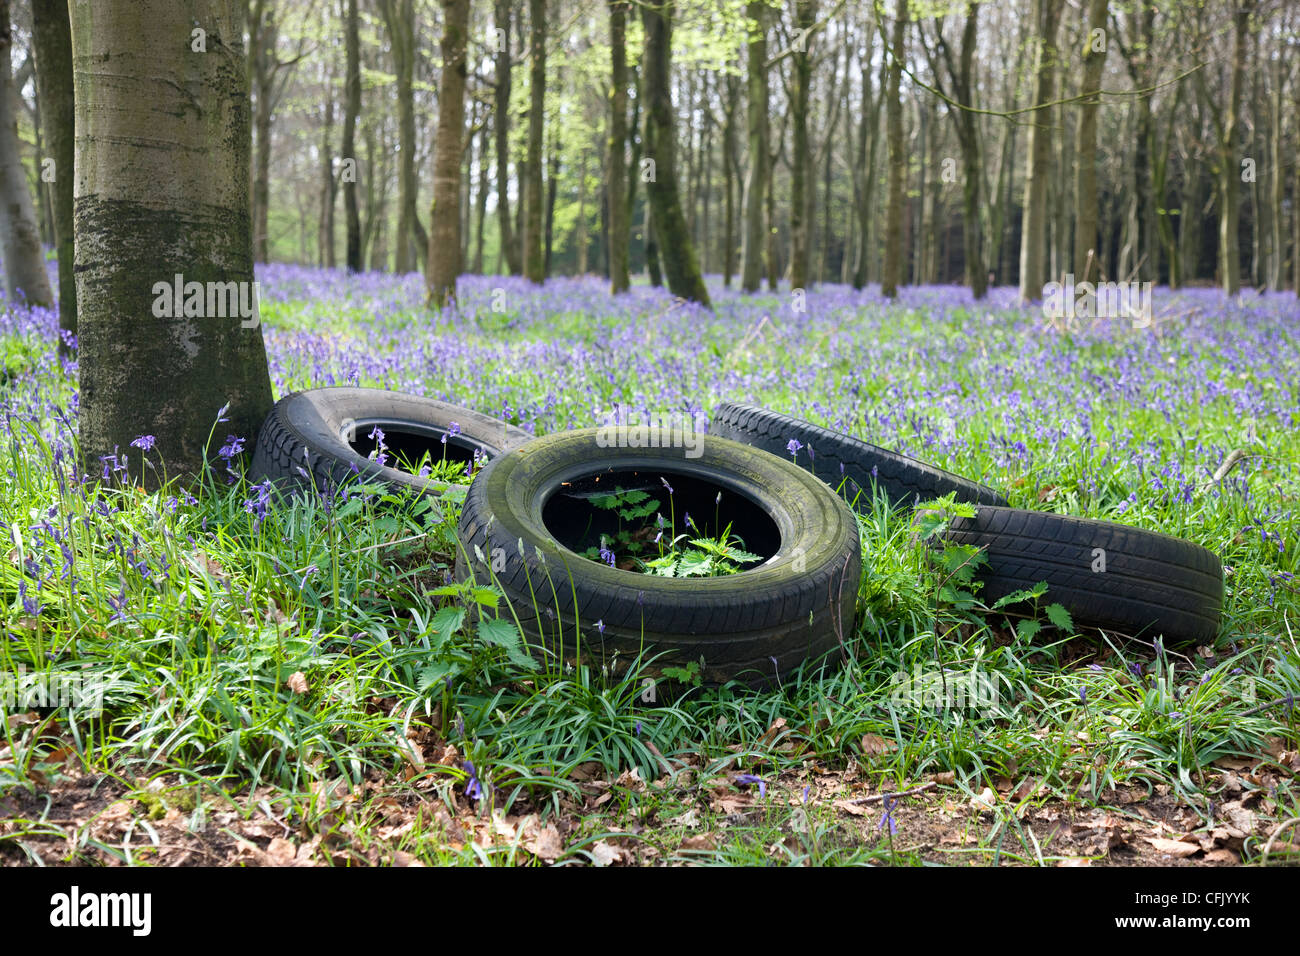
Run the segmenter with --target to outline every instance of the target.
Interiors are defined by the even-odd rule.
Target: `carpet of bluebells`
[[[510,664],[435,640],[425,586],[394,612],[391,601],[413,578],[394,579],[386,541],[433,527],[431,514],[409,501],[404,519],[357,509],[291,510],[237,477],[249,435],[223,440],[224,480],[147,494],[109,482],[99,489],[75,475],[76,365],[58,356],[55,312],[6,303],[0,317],[0,669],[23,665],[98,672],[109,681],[108,724],[71,744],[89,766],[183,766],[245,783],[272,780],[293,793],[357,760],[389,772],[406,755],[417,702],[459,750],[440,767],[454,793],[477,800],[501,798],[503,782],[546,764],[549,782],[593,758],[612,774],[635,765],[648,777],[685,748],[772,745],[762,734],[785,707],[831,714],[807,733],[818,754],[848,754],[867,733],[895,742],[880,770],[896,780],[947,771],[976,795],[986,779],[1027,766],[1044,727],[1086,729],[1095,717],[1127,729],[1076,760],[1118,783],[1140,766],[1192,799],[1194,775],[1225,754],[1259,753],[1279,739],[1294,750],[1300,663],[1294,636],[1300,610],[1300,306],[1294,293],[1247,293],[1230,302],[1216,289],[1154,290],[1151,328],[1108,318],[1055,324],[1003,287],[978,304],[960,287],[903,288],[896,302],[843,286],[742,295],[711,278],[712,313],[644,285],[614,300],[602,280],[462,277],[458,304],[437,315],[424,309],[422,279],[273,265],[259,268],[264,331],[274,393],[343,383],[408,391],[494,414],[535,433],[648,418],[699,421],[722,400],[754,402],[888,446],[1002,489],[1014,505],[1109,519],[1186,536],[1221,555],[1227,575],[1223,627],[1216,646],[1187,651],[1181,679],[1160,647],[1116,659],[1013,648],[983,660],[1005,672],[1030,703],[995,732],[967,734],[953,715],[918,714],[902,722],[864,702],[895,671],[935,657],[933,600],[912,570],[922,565],[904,517],[864,519],[863,624],[855,638],[873,658],[846,675],[749,704],[730,690],[672,707],[632,708],[633,694],[614,687],[611,707],[591,703],[602,691],[580,680],[547,694],[556,723],[543,723],[526,690],[499,691]],[[426,551],[403,552],[401,566],[446,564],[456,515],[447,514]],[[991,635],[954,626],[943,633],[955,662]],[[1072,778],[1060,753],[1036,771],[1061,793]],[[1289,786],[1272,797],[1278,817],[1296,813]],[[0,782],[30,781],[0,758]],[[325,770],[301,756],[312,750],[329,755]],[[352,697],[325,689],[347,679]],[[144,436],[129,455],[152,452]]]

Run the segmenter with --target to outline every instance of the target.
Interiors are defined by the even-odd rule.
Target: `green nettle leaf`
[[[1035,620],[1028,619],[1018,622],[1016,629],[1018,635],[1022,640],[1029,641],[1042,630],[1044,624]]]
[[[498,606],[500,595],[495,589],[486,587],[476,587],[471,590],[470,595],[471,599],[476,603],[482,606],[494,609]]]
[[[713,558],[708,554],[696,551],[688,552],[682,555],[678,569],[678,575],[682,577],[699,576],[708,576],[713,566]]]
[[[463,624],[466,614],[464,608],[454,607],[441,608],[430,621],[430,628],[441,637],[448,637],[460,630]]]
[[[1046,582],[1041,582],[1030,589],[1023,589],[1015,591],[997,600],[989,609],[997,610],[1006,606],[1036,599],[1044,594],[1048,588]]]
[[[1066,608],[1058,603],[1054,603],[1045,607],[1045,612],[1053,625],[1062,631],[1069,632],[1073,632],[1074,628],[1072,617]]]
[[[619,498],[614,495],[602,495],[590,499],[590,503],[595,507],[605,510],[611,510],[619,506]]]
[[[524,649],[521,635],[514,623],[504,617],[494,619],[480,619],[478,626],[478,635],[487,644],[503,648],[511,662],[525,670],[537,670],[537,663]]]
[[[667,554],[649,561],[645,563],[646,568],[650,570],[655,574],[666,577],[673,577],[676,571],[677,557],[672,554]]]

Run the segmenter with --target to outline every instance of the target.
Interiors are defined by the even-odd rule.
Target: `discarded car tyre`
[[[474,411],[418,396],[379,389],[347,387],[326,387],[293,393],[277,402],[261,428],[250,467],[250,478],[323,488],[357,478],[434,494],[446,486],[369,459],[378,442],[378,426],[391,461],[400,456],[416,462],[426,450],[432,459],[472,462],[476,452],[491,459],[533,438],[526,431]]]
[[[771,686],[786,678],[801,662],[822,656],[851,635],[861,566],[860,536],[855,517],[841,499],[808,472],[757,449],[711,435],[694,436],[687,450],[672,447],[669,428],[649,440],[636,429],[605,427],[558,433],[539,438],[493,461],[475,478],[464,504],[459,529],[458,578],[496,582],[511,604],[504,616],[518,615],[525,637],[538,657],[571,661],[576,655],[620,670],[644,650],[646,659],[662,653],[656,667],[700,665],[699,676],[708,684],[736,678],[753,686]],[[604,497],[618,489],[644,493],[642,511],[660,514],[680,532],[688,511],[702,534],[713,536],[728,526],[762,562],[736,573],[710,577],[665,577],[593,560],[580,554],[623,520]]]
[[[724,402],[715,412],[710,425],[710,433],[741,442],[790,460],[789,444],[793,438],[803,448],[813,448],[812,468],[835,488],[846,478],[853,483],[843,488],[851,501],[862,488],[858,508],[870,508],[872,483],[886,495],[895,508],[956,493],[956,501],[1006,506],[1007,500],[993,489],[909,457],[789,416],[756,406]]]
[[[1185,539],[1115,523],[1011,508],[980,507],[975,517],[953,519],[945,536],[952,542],[980,546],[989,560],[976,576],[985,583],[980,595],[986,602],[1045,581],[1048,585],[1045,602],[1063,604],[1077,624],[1097,626],[1148,639],[1160,636],[1167,640],[1208,641],[1218,635],[1223,593],[1222,562],[1214,553]]]

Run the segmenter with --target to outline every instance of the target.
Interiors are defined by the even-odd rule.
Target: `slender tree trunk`
[[[355,131],[361,107],[361,82],[358,7],[358,0],[347,0],[345,24],[346,66],[345,89],[345,108],[343,129],[342,156],[344,166],[340,174],[342,180],[346,221],[346,259],[348,271],[358,272],[362,269],[363,257],[358,199]]]
[[[33,36],[36,58],[36,76],[41,105],[41,121],[45,131],[45,143],[52,161],[53,214],[59,273],[59,327],[65,334],[60,343],[61,350],[68,350],[68,337],[77,333],[77,311],[74,263],[73,213],[74,167],[74,119],[75,113],[70,23],[67,0],[32,0]]]
[[[274,8],[265,0],[255,0],[249,25],[251,64],[254,107],[255,152],[252,190],[253,248],[256,262],[269,261],[269,191],[272,105],[274,73],[274,53],[278,38],[278,27],[274,18]]]
[[[3,231],[3,247],[7,289],[11,302],[22,297],[29,303],[49,306],[54,300],[46,269],[34,205],[20,151],[13,105],[18,101],[13,82],[11,61],[12,35],[8,0],[0,0],[0,227]]]
[[[1034,101],[1036,108],[1032,111],[1028,145],[1020,258],[1020,294],[1024,301],[1040,300],[1046,279],[1047,204],[1051,154],[1051,108],[1045,105],[1053,99],[1057,57],[1056,36],[1063,0],[1034,0],[1038,44],[1035,65]]]
[[[648,200],[644,205],[643,229],[645,236],[645,253],[647,274],[652,287],[662,287],[663,281],[656,228],[653,218],[652,204]]]
[[[165,477],[196,474],[216,453],[206,443],[223,444],[228,433],[243,437],[251,447],[273,400],[260,323],[221,306],[237,301],[255,306],[249,201],[249,104],[242,3],[237,0],[72,0],[71,14],[76,110],[75,250],[80,318],[80,446],[86,471],[98,477],[104,456],[127,454],[133,473],[155,486]],[[214,286],[195,286],[176,316],[173,283],[180,273],[185,283],[230,283],[214,311]],[[157,439],[153,451],[139,452],[130,443],[146,434]],[[206,54],[192,51],[195,24],[202,24]],[[159,43],[157,37],[181,38],[176,43]],[[142,457],[158,467],[142,468]]]
[[[544,264],[543,275],[550,276],[552,263],[555,206],[557,198],[557,191],[559,168],[559,148],[557,131],[553,127],[547,159],[546,200],[544,215]]]
[[[396,79],[399,138],[399,206],[395,250],[394,270],[399,274],[411,272],[426,260],[428,240],[418,216],[417,201],[418,186],[415,161],[416,141],[414,99],[414,29],[415,17],[413,0],[378,0],[390,36]]]
[[[735,172],[736,132],[736,117],[739,84],[734,76],[728,75],[725,80],[727,87],[726,114],[723,132],[723,169],[725,196],[724,203],[724,228],[722,257],[723,261],[724,288],[730,288],[736,268],[735,204],[736,178]]]
[[[543,191],[543,145],[546,68],[546,0],[529,0],[530,30],[530,101],[527,144],[527,163],[523,186],[525,221],[523,240],[523,255],[524,273],[532,282],[540,284],[545,280],[545,255],[543,229],[544,196]]]
[[[1099,214],[1097,188],[1097,115],[1100,104],[1100,95],[1081,101],[1078,107],[1076,134],[1075,184],[1076,204],[1074,274],[1077,282],[1095,282],[1099,275],[1098,246]],[[1108,13],[1108,0],[1089,0],[1087,23],[1089,34],[1083,45],[1084,68],[1082,86],[1086,94],[1099,90],[1106,56],[1104,32],[1093,42],[1094,30],[1105,30]]]
[[[895,299],[902,276],[902,233],[903,203],[907,161],[904,149],[902,107],[899,95],[908,21],[908,0],[897,0],[895,21],[893,26],[891,50],[889,56],[888,88],[885,93],[887,133],[889,156],[889,178],[885,230],[885,250],[882,281],[882,295]]]
[[[318,234],[318,260],[320,266],[332,269],[336,264],[334,248],[335,228],[334,210],[337,191],[337,183],[334,172],[334,158],[332,150],[332,137],[334,125],[334,107],[332,91],[332,71],[327,81],[324,122],[321,144],[321,207]]]
[[[749,21],[750,38],[748,43],[747,94],[748,167],[745,178],[743,195],[744,221],[741,256],[741,289],[748,294],[757,291],[762,277],[765,240],[764,203],[767,187],[769,152],[768,107],[768,77],[766,27],[767,5],[761,0],[753,0],[746,5],[746,16]]]
[[[1219,184],[1221,205],[1219,243],[1220,268],[1224,291],[1229,296],[1235,296],[1240,291],[1240,255],[1238,238],[1240,174],[1241,169],[1237,153],[1242,93],[1245,76],[1246,46],[1249,40],[1250,18],[1254,10],[1254,0],[1237,0],[1234,16],[1233,57],[1231,70],[1229,99],[1220,139]]]
[[[489,155],[491,147],[491,139],[487,125],[485,123],[480,130],[476,203],[475,232],[475,251],[472,264],[472,272],[477,275],[484,274],[484,250],[485,222],[487,214],[487,206],[489,170]]]
[[[808,116],[812,68],[812,59],[808,48],[812,40],[807,35],[816,21],[816,0],[794,0],[795,21],[797,29],[804,32],[792,56],[791,114],[793,125],[793,155],[791,169],[791,288],[806,289],[809,278],[809,236],[808,197],[811,186],[811,159],[808,129]]]
[[[464,96],[467,76],[467,43],[470,0],[441,0],[443,9],[442,68],[438,101],[439,115],[435,146],[433,186],[426,281],[429,305],[440,309],[456,299],[456,281],[461,270],[460,201],[465,108]]]
[[[680,202],[676,170],[674,117],[670,93],[672,2],[668,0],[662,7],[642,6],[642,18],[645,35],[643,62],[646,103],[643,138],[646,155],[655,161],[655,174],[646,185],[665,274],[671,293],[711,308],[711,303],[703,281]]]
[[[1270,107],[1271,131],[1269,168],[1270,252],[1266,282],[1270,290],[1277,291],[1283,288],[1283,265],[1285,258],[1284,219],[1284,184],[1282,150],[1281,145],[1284,135],[1282,104],[1284,77],[1279,54],[1273,61]],[[1300,159],[1293,157],[1292,164],[1299,163]],[[1296,202],[1300,204],[1300,195],[1296,195]]]
[[[627,135],[627,91],[628,83],[626,59],[626,18],[630,3],[626,0],[609,0],[611,63],[610,122],[607,148],[609,221],[609,257],[611,293],[617,295],[629,289],[629,245],[630,233],[626,199],[627,193],[625,154]]]
[[[497,47],[495,53],[495,81],[493,123],[496,149],[496,178],[498,223],[501,254],[511,275],[521,275],[522,267],[518,243],[514,231],[509,199],[509,174],[510,152],[509,144],[510,102],[512,83],[511,42],[511,0],[495,0],[494,21],[497,32]]]

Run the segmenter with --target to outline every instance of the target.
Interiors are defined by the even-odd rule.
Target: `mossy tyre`
[[[1159,636],[1169,641],[1211,641],[1218,633],[1223,595],[1223,569],[1218,555],[1183,538],[1112,522],[1010,508],[978,507],[975,517],[953,519],[945,537],[955,543],[979,546],[989,562],[976,575],[985,584],[980,594],[987,602],[1046,581],[1048,588],[1044,601],[1064,605],[1077,624],[1107,628],[1149,640]]]
[[[710,433],[741,442],[787,459],[794,458],[788,449],[792,438],[804,449],[812,447],[811,467],[832,486],[839,486],[846,478],[850,482],[845,489],[850,500],[857,498],[857,508],[870,508],[873,484],[885,494],[896,508],[954,493],[957,501],[998,505],[1007,505],[1006,499],[994,489],[904,455],[790,416],[752,405],[725,402],[717,408],[710,423]],[[861,498],[856,495],[859,488],[864,492]]]
[[[459,526],[458,578],[496,583],[509,603],[500,613],[517,618],[536,654],[550,661],[583,659],[620,670],[644,651],[646,659],[661,655],[648,674],[669,665],[688,668],[695,661],[704,683],[721,683],[734,678],[753,686],[769,686],[787,679],[802,662],[823,657],[851,636],[862,560],[859,528],[849,508],[824,484],[805,471],[757,449],[710,435],[689,448],[640,447],[646,436],[635,429],[605,428],[556,433],[533,441],[491,462],[475,479],[465,501]],[[686,512],[705,519],[695,524],[707,536],[729,527],[762,562],[749,569],[714,577],[666,577],[609,565],[578,553],[608,530],[601,522],[618,520],[614,513],[591,508],[591,499],[621,489],[642,491],[671,525],[684,522]]]
[[[395,488],[410,488],[423,493],[438,493],[446,486],[369,459],[381,430],[388,455],[417,462],[426,451],[432,460],[473,461],[476,453],[491,460],[533,438],[521,429],[472,410],[414,395],[380,389],[348,387],[326,387],[292,393],[276,403],[260,430],[249,472],[254,481],[268,479],[291,486],[336,487],[349,480],[377,481]]]

